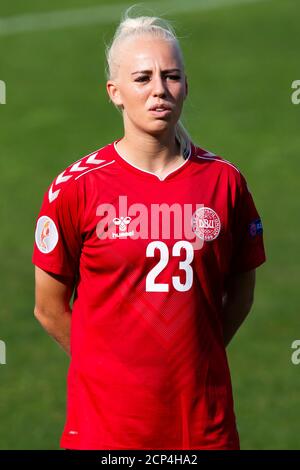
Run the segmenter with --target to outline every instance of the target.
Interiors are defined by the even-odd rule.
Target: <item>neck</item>
[[[170,135],[153,136],[149,134],[141,134],[135,130],[134,135],[125,131],[124,137],[118,142],[117,147],[120,154],[124,158],[130,163],[143,169],[163,176],[164,172],[182,164],[185,158],[181,154],[179,142],[175,139],[175,130]]]

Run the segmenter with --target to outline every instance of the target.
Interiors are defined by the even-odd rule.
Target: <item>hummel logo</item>
[[[121,231],[125,231],[126,229],[126,225],[128,225],[130,223],[131,219],[132,218],[128,216],[126,217],[114,218],[113,221],[116,226],[120,226],[119,227]]]
[[[134,233],[133,229],[131,232],[126,232],[126,225],[128,225],[130,223],[131,219],[131,217],[127,216],[128,217],[123,217],[117,218],[117,217],[113,219],[113,223],[117,226],[119,226],[120,233],[119,234],[115,233],[112,234],[112,237],[115,238],[119,238],[128,236],[132,236]]]

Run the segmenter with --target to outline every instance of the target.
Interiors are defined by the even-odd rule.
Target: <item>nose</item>
[[[163,80],[163,78],[159,75],[161,74],[158,74],[154,76],[152,81],[153,85],[153,96],[165,96],[166,92],[165,86]]]

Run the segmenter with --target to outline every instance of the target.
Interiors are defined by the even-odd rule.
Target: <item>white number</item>
[[[194,255],[194,251],[192,246],[190,242],[184,241],[180,241],[175,243],[173,247],[173,256],[180,256],[181,248],[185,248],[186,252],[186,259],[179,262],[179,268],[185,270],[186,274],[186,279],[185,284],[181,284],[179,276],[172,276],[173,281],[173,285],[175,289],[182,292],[190,289],[192,285],[193,281],[193,270],[190,264],[192,262]]]
[[[146,278],[146,292],[169,292],[169,284],[165,283],[156,283],[155,279],[167,265],[169,260],[169,251],[167,246],[164,242],[158,241],[153,241],[147,246],[146,253],[146,257],[153,257],[156,248],[160,250],[160,260],[149,272]],[[178,291],[183,292],[188,290],[191,288],[193,281],[193,270],[190,264],[193,260],[194,254],[193,246],[188,241],[177,241],[172,248],[172,256],[179,256],[182,248],[186,249],[186,256],[185,260],[179,262],[179,269],[185,270],[186,276],[185,284],[180,283],[180,276],[172,276],[172,281],[174,288]]]
[[[146,291],[165,292],[169,292],[169,287],[167,283],[160,283],[155,284],[155,279],[160,273],[167,265],[169,258],[168,246],[164,243],[159,241],[153,241],[147,246],[146,255],[148,257],[154,257],[154,252],[156,248],[160,250],[160,260],[157,265],[153,267],[146,277]]]

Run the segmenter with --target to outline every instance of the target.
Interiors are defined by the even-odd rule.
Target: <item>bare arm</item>
[[[244,321],[252,306],[254,297],[255,281],[255,268],[253,270],[238,274],[230,278],[226,290],[226,294],[223,300],[223,330],[225,346],[227,346],[238,329]]]
[[[36,318],[47,332],[54,340],[58,342],[70,357],[70,339],[71,315],[70,300],[73,292],[74,284],[74,280],[49,273],[35,266],[35,303],[34,314]]]

